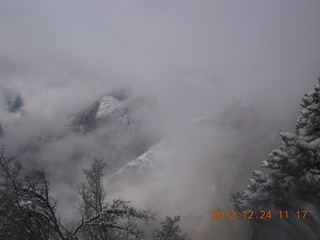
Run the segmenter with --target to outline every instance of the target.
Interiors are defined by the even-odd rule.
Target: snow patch
[[[164,144],[163,141],[153,146],[151,149],[132,161],[127,164],[122,168],[118,171],[110,176],[108,180],[109,181],[115,179],[116,179],[120,176],[122,176],[128,174],[134,169],[138,169],[138,172],[145,172],[155,170],[161,165],[161,160],[166,159],[167,157],[167,149],[164,148]]]
[[[111,115],[113,112],[122,107],[122,102],[111,96],[106,96],[101,99],[100,103],[96,116],[96,118],[105,118]]]

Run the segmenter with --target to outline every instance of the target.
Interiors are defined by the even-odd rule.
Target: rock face
[[[3,134],[3,130],[0,122],[0,138]]]
[[[130,98],[129,93],[121,92],[117,92],[115,93],[107,94],[103,96],[95,102],[90,106],[82,111],[74,115],[70,119],[70,128],[74,131],[84,133],[88,132],[106,124],[118,125],[118,127],[128,127],[132,129],[134,128],[141,127],[144,121],[149,118],[153,116],[154,105],[154,100],[147,97],[140,97]]]
[[[0,98],[2,101],[3,106],[10,112],[13,113],[17,112],[21,110],[24,104],[22,98],[18,92],[12,89],[1,88],[0,91]]]
[[[126,118],[126,109],[127,99],[129,94],[123,90],[121,92],[119,91],[104,95],[90,106],[82,111],[74,115],[70,119],[70,126],[72,130],[77,132],[86,133],[97,128],[97,127],[107,123],[114,122],[123,123],[123,125],[128,124],[128,121],[121,121],[121,118]]]
[[[128,92],[122,91],[117,91],[112,93],[104,95],[87,108],[80,112],[70,117],[69,126],[72,132],[83,134],[91,134],[100,136],[101,142],[107,152],[105,156],[111,165],[110,168],[115,167],[115,172],[129,162],[147,151],[155,144],[159,141],[160,137],[158,136],[161,129],[157,128],[153,128],[154,124],[149,124],[155,120],[154,107],[155,101],[148,97],[132,97]]]

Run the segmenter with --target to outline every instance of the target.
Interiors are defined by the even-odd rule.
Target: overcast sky
[[[58,100],[55,94],[59,94],[61,100],[69,99],[66,95],[81,93],[86,101],[93,95],[88,93],[100,94],[108,89],[110,84],[136,81],[136,88],[164,90],[176,85],[172,81],[182,81],[187,78],[203,79],[204,84],[217,83],[217,88],[223,85],[230,90],[230,94],[239,96],[248,95],[278,99],[281,92],[301,95],[315,83],[319,74],[320,56],[319,1],[277,1],[168,1],[4,1],[0,1],[0,76],[1,84],[17,87],[29,102],[37,102],[36,97],[47,96],[50,103]],[[50,90],[49,95],[41,93]]]
[[[136,93],[148,93],[158,98],[161,111],[169,124],[174,119],[212,114],[240,99],[249,99],[253,102],[260,101],[275,115],[298,110],[302,95],[311,89],[320,74],[320,14],[320,2],[316,0],[297,1],[291,0],[250,1],[246,0],[220,1],[168,1],[141,0],[127,1],[18,1],[1,0],[0,5],[0,86],[17,90],[24,99],[26,112],[24,130],[26,134],[35,130],[63,128],[66,124],[68,115],[80,110],[114,87],[130,84]],[[13,117],[1,112],[0,121],[8,131]],[[193,97],[185,98],[185,91],[192,93]]]

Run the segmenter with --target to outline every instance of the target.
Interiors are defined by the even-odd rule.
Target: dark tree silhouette
[[[188,238],[187,233],[181,234],[181,230],[178,224],[177,226],[177,224],[180,220],[180,216],[176,216],[173,218],[171,218],[167,216],[165,220],[166,221],[160,222],[162,226],[161,230],[157,230],[153,235],[153,239],[156,240],[190,240],[190,238]]]
[[[131,206],[129,202],[121,199],[117,199],[110,202],[106,202],[106,193],[102,182],[106,169],[106,163],[102,160],[95,160],[89,169],[84,170],[85,180],[79,187],[80,201],[80,208],[81,218],[77,226],[73,229],[67,228],[62,222],[57,212],[57,201],[50,195],[50,186],[45,172],[41,171],[33,171],[25,174],[21,165],[15,158],[6,156],[2,147],[0,151],[0,240],[40,240],[47,239],[51,240],[100,239],[126,239],[130,238],[141,239],[144,233],[138,228],[136,221],[141,220],[147,222],[152,219],[154,214],[149,210],[141,210]]]

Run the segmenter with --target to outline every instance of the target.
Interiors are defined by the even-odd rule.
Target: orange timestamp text
[[[274,218],[283,219],[305,219],[307,216],[308,211],[304,210],[298,211],[279,211],[277,212],[260,210],[262,211],[250,211],[252,210],[240,212],[232,211],[225,211],[219,210],[221,211],[214,210],[216,211],[212,211],[212,219],[241,219],[258,220],[262,220]]]

